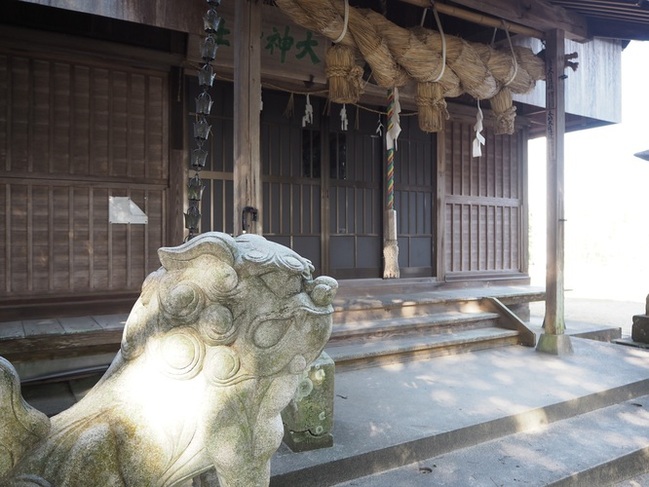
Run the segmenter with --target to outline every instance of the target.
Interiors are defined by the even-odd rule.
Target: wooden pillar
[[[546,126],[547,148],[547,253],[546,276],[546,307],[544,323],[544,332],[539,339],[537,346],[538,351],[560,355],[573,353],[569,336],[565,335],[564,306],[564,148],[565,122],[565,99],[564,72],[565,62],[564,31],[554,30],[546,34]]]
[[[247,232],[261,234],[263,227],[260,144],[261,76],[260,60],[261,48],[261,3],[257,0],[236,0],[235,5],[234,49],[235,53],[234,66],[234,226],[234,236],[244,232],[242,225],[242,214],[245,208],[253,208],[248,212],[246,220],[250,225]],[[256,221],[253,221],[253,215],[256,210]]]

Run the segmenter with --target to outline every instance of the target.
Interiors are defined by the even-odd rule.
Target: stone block
[[[295,395],[287,407],[283,410],[282,415],[284,426],[284,441],[294,453],[333,446],[333,437],[332,433],[333,425],[334,382],[335,362],[323,351],[318,359],[303,373]]]
[[[649,315],[645,314],[646,315],[634,315],[632,319],[632,339],[634,342],[647,343],[649,344]]]
[[[537,351],[554,355],[562,356],[571,355],[574,353],[570,338],[567,334],[551,334],[543,333],[539,338],[536,349]]]

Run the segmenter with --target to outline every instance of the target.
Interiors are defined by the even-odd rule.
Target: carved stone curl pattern
[[[291,250],[252,234],[235,238],[216,232],[203,234],[178,247],[159,249],[161,268],[146,278],[139,298],[126,323],[121,348],[107,373],[82,401],[52,419],[50,427],[46,418],[5,392],[16,390],[17,376],[8,361],[0,362],[4,375],[0,376],[0,401],[10,396],[9,405],[1,405],[4,426],[0,428],[0,452],[2,456],[0,485],[12,487],[134,486],[174,486],[215,466],[221,487],[261,487],[269,484],[270,458],[281,442],[283,430],[280,414],[294,395],[302,372],[318,357],[330,335],[332,303],[337,287],[336,280],[323,276],[313,279],[311,263]]]

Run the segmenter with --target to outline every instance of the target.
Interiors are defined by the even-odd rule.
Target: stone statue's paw
[[[0,422],[0,477],[8,472],[31,446],[46,436],[50,428],[50,421],[44,414],[27,404],[21,396],[20,382],[16,371],[10,362],[0,356],[0,418],[3,418]]]

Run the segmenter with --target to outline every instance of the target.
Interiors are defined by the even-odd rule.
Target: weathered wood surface
[[[547,106],[546,113],[547,163],[547,235],[546,278],[546,312],[544,322],[544,334],[555,335],[563,334],[565,330],[564,311],[564,232],[565,226],[564,203],[564,188],[565,184],[564,169],[565,100],[563,75],[564,71],[564,33],[560,30],[554,30],[548,35],[547,46],[546,86]]]
[[[568,77],[564,80],[565,88],[565,110],[567,115],[576,115],[610,123],[621,123],[621,59],[622,47],[620,41],[609,39],[594,39],[587,43],[579,43],[569,40],[565,40],[565,53],[577,52],[578,57],[572,61],[580,63],[577,70],[568,69],[564,72]],[[513,94],[514,101],[545,108],[546,104],[545,82],[539,82],[533,91],[527,94]],[[544,48],[540,41],[532,39],[515,39],[515,43],[531,48],[535,53],[540,51]]]
[[[486,128],[486,142],[481,158],[473,158],[471,154],[471,142],[475,134],[470,123],[449,122],[444,135],[445,159],[444,178],[440,183],[445,192],[440,200],[444,202],[444,271],[447,277],[486,273],[521,273],[522,264],[522,247],[526,244],[522,216],[523,210],[521,165],[525,150],[520,130],[515,136],[494,136],[490,129]]]
[[[166,237],[166,213],[168,178],[168,75],[164,71],[136,68],[82,56],[68,55],[65,60],[45,49],[28,53],[3,44],[0,48],[0,127],[0,145],[3,149],[1,160],[0,187],[0,292],[4,297],[32,295],[41,296],[81,293],[138,291],[144,277],[158,265],[156,252]],[[149,225],[111,225],[108,220],[108,196],[129,196],[149,217]]]
[[[440,3],[435,5],[436,10],[440,13],[456,18],[475,23],[479,25],[500,29],[504,26],[512,33],[523,35],[540,39],[544,39],[544,33],[536,28],[530,27],[517,23],[506,22],[503,24],[505,17],[503,16],[496,17],[482,14],[476,11],[472,11],[450,5]],[[400,1],[426,9],[431,7],[430,0],[398,0]]]
[[[126,316],[122,315],[89,317],[14,321],[0,324],[0,355],[14,362],[30,361],[42,359],[50,359],[108,352],[118,352]]]
[[[261,179],[260,136],[261,87],[261,41],[259,37],[261,22],[261,5],[251,1],[242,1],[236,3],[235,16],[235,28],[238,35],[235,40],[235,67],[234,100],[235,107],[234,116],[234,231],[236,236],[245,231],[242,227],[242,212],[245,207],[253,207],[257,212],[257,221],[253,222],[251,217],[248,232],[261,234],[263,230],[263,207]]]
[[[164,0],[144,0],[124,2],[90,2],[86,0],[21,0],[32,3],[83,12],[91,14],[180,31],[199,34],[203,31],[201,19],[205,9],[204,2],[179,2]],[[565,29],[569,38],[585,41],[588,36],[587,26],[584,18],[575,13],[541,0],[530,2],[520,2],[516,0],[458,0],[456,3],[497,18],[505,19],[518,24],[542,31],[555,27]],[[425,8],[430,6],[429,0],[401,0]],[[226,1],[222,2],[225,9],[236,0]]]
[[[85,13],[164,28],[178,31],[200,33],[203,27],[202,16],[206,10],[206,3],[202,1],[139,0],[133,1],[98,1],[76,0],[21,0],[26,2]]]
[[[258,29],[260,40],[260,56],[265,81],[275,80],[279,82],[292,84],[297,89],[308,90],[302,82],[315,83],[321,85],[326,85],[325,66],[325,54],[330,42],[325,38],[296,25],[277,8],[260,3],[255,7],[261,10],[261,23]],[[235,2],[224,1],[219,9],[222,22],[217,35],[219,46],[214,64],[217,68],[218,76],[233,79],[236,55],[235,50],[235,35],[239,30],[235,28]],[[200,34],[189,35],[187,55],[189,61],[196,66],[200,63],[199,55],[202,38]],[[188,74],[195,75],[195,71],[188,70]]]
[[[556,6],[544,0],[535,0],[531,2],[522,2],[518,0],[457,0],[455,3],[495,17],[505,19],[526,26],[543,31],[556,28],[560,28],[567,32],[569,38],[583,42],[588,39],[588,28],[586,20],[578,14]]]

